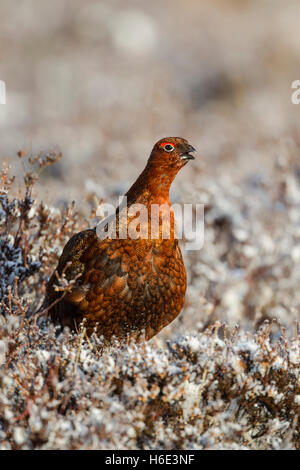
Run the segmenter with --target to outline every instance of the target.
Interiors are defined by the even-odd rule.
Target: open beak
[[[184,149],[183,153],[180,154],[180,158],[183,160],[192,160],[196,158],[192,155],[191,156],[191,152],[195,152],[197,150],[194,147],[189,144],[186,144],[184,148]]]

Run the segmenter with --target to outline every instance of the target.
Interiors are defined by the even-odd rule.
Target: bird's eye
[[[164,145],[164,150],[168,152],[172,152],[173,151],[175,147],[171,144],[167,143],[169,144]]]

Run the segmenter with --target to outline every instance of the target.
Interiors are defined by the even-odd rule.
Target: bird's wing
[[[54,301],[62,294],[56,291],[54,286],[59,283],[58,278],[64,274],[68,282],[79,277],[84,272],[84,265],[81,260],[82,257],[89,248],[92,243],[97,239],[97,236],[94,229],[88,229],[74,235],[67,243],[64,248],[57,267],[50,279],[48,283],[46,296],[48,305]]]

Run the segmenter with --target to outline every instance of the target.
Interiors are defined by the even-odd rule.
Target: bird
[[[84,230],[72,236],[65,246],[55,269],[48,282],[43,306],[54,323],[78,332],[78,326],[83,323],[88,337],[94,333],[106,343],[110,345],[113,340],[128,341],[133,337],[136,341],[149,340],[175,319],[183,308],[187,284],[187,276],[176,232],[176,222],[169,196],[170,187],[177,174],[189,161],[194,159],[195,148],[185,139],[180,137],[167,137],[158,141],[154,146],[144,169],[125,195],[126,206],[122,202],[111,218],[114,223],[109,224],[109,218],[96,227]],[[63,293],[57,288],[58,280],[62,275],[71,284]]]

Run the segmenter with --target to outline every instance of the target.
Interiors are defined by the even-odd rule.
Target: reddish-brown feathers
[[[65,246],[57,267],[48,283],[45,301],[45,305],[49,310],[52,320],[75,329],[84,318],[88,335],[95,331],[108,341],[114,336],[121,339],[134,335],[137,339],[144,334],[146,339],[150,338],[175,319],[183,307],[186,288],[186,273],[178,241],[174,235],[174,216],[169,198],[169,191],[171,184],[177,173],[193,157],[188,153],[195,150],[184,138],[165,138],[158,142],[154,147],[144,170],[126,194],[127,198],[128,211],[133,204],[143,204],[148,210],[148,218],[140,228],[142,233],[144,228],[148,233],[147,238],[130,238],[122,239],[118,236],[121,225],[120,209],[117,210],[117,238],[99,239],[95,229],[89,229],[74,235]],[[151,208],[153,204],[165,204],[170,210],[170,214],[166,214],[163,210],[159,218],[159,230],[155,240],[151,238]],[[76,279],[73,288],[63,294],[54,289],[58,278],[63,272],[68,280]],[[164,221],[171,232],[169,239],[164,239],[162,232]],[[134,217],[128,217],[128,222],[132,221]]]

